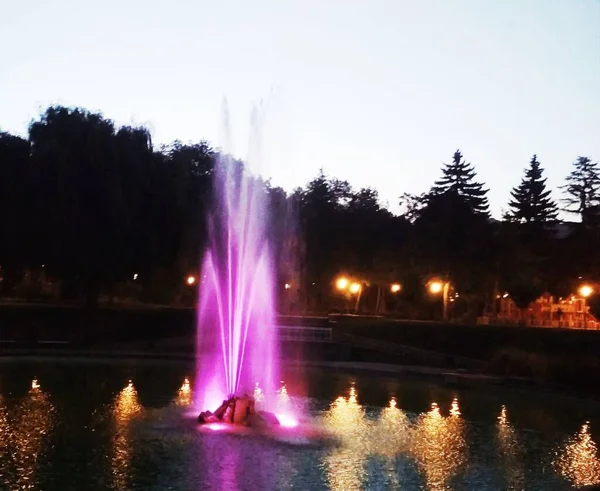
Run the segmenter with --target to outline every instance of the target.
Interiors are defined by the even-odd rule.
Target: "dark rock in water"
[[[201,413],[200,414],[197,420],[199,424],[203,424],[208,423],[215,422],[219,421],[214,414],[213,415],[210,411],[206,411]]]
[[[253,398],[246,395],[242,397],[237,397],[233,396],[223,402],[219,408],[213,413],[206,411],[200,413],[197,420],[199,424],[203,424],[213,422],[217,422],[232,423],[246,425],[250,424],[250,419],[255,413],[255,402]]]

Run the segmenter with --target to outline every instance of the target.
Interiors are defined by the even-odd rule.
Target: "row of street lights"
[[[352,295],[356,295],[355,312],[358,312],[363,285],[367,283],[360,281],[352,280],[344,276],[340,276],[335,282],[336,289],[341,292],[347,292]],[[394,283],[389,286],[390,291],[395,294],[401,291],[401,285],[398,283]],[[376,309],[376,316],[378,312],[381,296],[381,285],[377,283],[378,292]]]
[[[448,321],[448,309],[450,300],[449,295],[451,285],[449,281],[444,281],[437,279],[432,279],[427,284],[428,291],[433,295],[442,294],[443,304],[443,319]],[[355,309],[357,312],[364,282],[352,280],[344,276],[341,276],[336,279],[335,284],[337,290],[341,292],[346,292],[357,295]],[[401,283],[393,283],[389,285],[389,291],[394,294],[399,293],[402,289]],[[381,294],[381,285],[377,284],[378,290],[378,295],[376,311],[378,313]]]

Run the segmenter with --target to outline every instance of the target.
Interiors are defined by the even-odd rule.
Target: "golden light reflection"
[[[5,430],[9,432],[8,439],[11,449],[12,457],[17,472],[16,479],[16,489],[37,489],[36,474],[38,463],[42,460],[46,442],[55,422],[55,409],[47,394],[42,391],[39,383],[34,379],[31,384],[31,388],[15,412],[13,431],[8,428],[9,422],[7,418]]]
[[[378,420],[375,425],[372,438],[378,454],[390,457],[393,457],[404,451],[408,450],[410,442],[411,433],[409,420],[405,414],[398,406],[396,399],[392,397],[388,406],[384,408]]]
[[[112,465],[112,471],[115,488],[121,490],[129,489],[129,485],[131,461],[132,449],[129,432],[129,425],[132,420],[139,417],[143,414],[143,408],[139,402],[138,395],[136,389],[130,379],[127,386],[115,397],[112,410],[115,426],[112,441],[113,446]]]
[[[524,489],[525,481],[525,473],[522,464],[522,459],[521,448],[519,444],[515,430],[509,421],[506,406],[502,406],[497,425],[499,447],[499,458],[503,468],[505,469],[505,474],[507,489],[514,490],[519,490]]]
[[[329,486],[331,490],[340,491],[362,489],[365,473],[364,465],[369,452],[368,432],[366,416],[364,408],[358,404],[357,393],[355,387],[351,387],[348,398],[339,397],[333,402],[323,418],[325,427],[340,439],[341,446],[332,450],[325,460]]]
[[[192,392],[190,382],[186,376],[182,385],[178,391],[176,399],[175,404],[179,406],[188,406],[192,404]]]
[[[6,479],[7,472],[11,452],[9,444],[10,446],[11,431],[8,416],[8,412],[2,396],[0,394],[0,478]]]
[[[585,423],[582,427],[578,434],[568,440],[564,446],[558,453],[553,463],[554,468],[558,474],[578,487],[600,484],[600,461],[596,444],[593,440],[589,430],[589,423]]]
[[[454,417],[458,417],[462,415],[461,414],[459,406],[458,400],[455,396],[451,404],[450,412],[450,416]]]
[[[460,471],[467,461],[467,446],[464,433],[464,426],[456,398],[452,405],[452,411],[450,417],[444,417],[436,403],[432,403],[430,411],[418,418],[411,447],[411,452],[424,473],[428,488],[435,491],[448,489],[448,481]]]

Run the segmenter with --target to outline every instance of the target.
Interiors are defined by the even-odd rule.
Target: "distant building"
[[[590,312],[585,298],[573,294],[565,298],[556,298],[549,293],[545,293],[523,310],[517,306],[510,296],[505,294],[498,299],[496,313],[490,313],[478,318],[478,324],[487,325],[493,324],[500,325],[518,325],[536,327],[570,328],[577,329],[598,329],[599,325],[598,321]]]

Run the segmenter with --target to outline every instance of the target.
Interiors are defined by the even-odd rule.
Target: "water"
[[[206,381],[196,395],[198,406],[204,409],[215,410],[226,396],[248,392],[258,382],[266,394],[271,395],[277,378],[274,325],[274,314],[272,261],[266,238],[267,209],[263,184],[247,171],[243,171],[233,159],[223,154],[216,165],[214,203],[209,219],[209,246],[205,254],[202,269],[202,281],[198,312],[197,345],[198,360],[197,375]],[[258,121],[253,116],[251,142],[256,147],[258,142]],[[251,169],[259,157],[258,148],[252,148],[246,163]],[[224,112],[225,128],[225,152],[230,151],[227,108]]]
[[[350,376],[329,371],[299,372],[290,368],[283,370],[287,389],[279,392],[280,398],[300,407],[316,428],[328,430],[338,443],[307,445],[293,428],[284,442],[263,435],[209,431],[194,424],[195,411],[190,412],[195,385],[193,364],[147,361],[127,362],[22,360],[0,363],[0,489],[27,489],[48,491],[109,489],[122,490],[271,490],[288,489],[311,490],[395,489],[416,490],[564,490],[600,480],[600,463],[596,448],[600,423],[598,406],[549,394],[516,392],[507,389],[457,390],[421,380]]]

